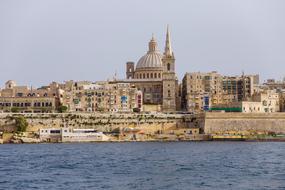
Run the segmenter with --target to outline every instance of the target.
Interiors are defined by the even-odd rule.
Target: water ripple
[[[61,144],[0,145],[0,189],[68,189],[72,190],[85,189],[120,189],[124,190],[133,189],[155,190],[164,189],[178,190],[185,189],[248,189],[256,190],[265,189],[285,189],[285,143],[272,143],[268,142],[264,143],[244,142],[210,142],[156,143],[119,143]]]

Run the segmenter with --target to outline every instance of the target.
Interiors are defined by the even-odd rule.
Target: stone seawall
[[[134,128],[141,129],[150,133],[160,130],[168,130],[180,128],[185,128],[189,126],[184,120],[185,120],[183,115],[169,114],[108,114],[86,113],[68,113],[64,114],[0,114],[0,130],[11,131],[15,131],[15,122],[14,118],[19,115],[23,115],[25,117],[29,124],[27,131],[36,132],[40,129],[45,128],[60,128],[66,126],[76,128],[90,128],[95,129],[99,131],[106,132],[110,132],[117,128]]]
[[[210,112],[204,114],[204,122],[201,127],[204,128],[204,132],[207,134],[263,134],[272,133],[281,134],[285,134],[285,113],[218,113]]]
[[[135,128],[143,131],[149,134],[157,133],[159,131],[172,131],[188,128],[201,128],[200,132],[204,132],[206,134],[240,134],[244,135],[257,134],[267,134],[272,133],[281,134],[285,134],[285,113],[218,113],[210,112],[205,114],[193,115],[171,114],[108,114],[86,113],[47,114],[0,114],[0,131],[12,132],[15,131],[15,117],[22,115],[26,118],[29,124],[27,131],[32,132],[37,132],[41,129],[46,128],[60,128],[65,126],[75,128],[90,128],[105,132],[111,132],[119,128]]]

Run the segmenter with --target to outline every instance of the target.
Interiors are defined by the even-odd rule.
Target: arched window
[[[147,78],[149,78],[149,73],[147,73]]]
[[[161,78],[161,74],[159,72],[158,74],[158,78]]]
[[[170,71],[170,63],[168,63],[167,66],[167,70]]]
[[[141,73],[139,78],[141,79],[142,78],[142,74]]]
[[[145,73],[143,73],[143,78],[145,78]]]
[[[171,97],[171,93],[169,89],[168,92],[168,97]]]
[[[154,73],[154,78],[157,78],[157,73]]]
[[[153,73],[150,74],[151,78],[153,78]]]

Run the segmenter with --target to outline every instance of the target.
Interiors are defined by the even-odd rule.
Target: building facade
[[[217,107],[231,105],[236,102],[240,102],[249,98],[253,95],[254,91],[254,86],[258,84],[259,79],[258,75],[227,76],[223,76],[215,71],[207,73],[195,72],[185,74],[182,83],[182,109],[186,111],[195,112],[201,112],[209,110],[213,107],[217,108]]]
[[[153,36],[150,41],[148,46],[148,50],[146,54],[140,58],[136,65],[132,62],[126,62],[126,80],[121,80],[117,82],[126,82],[130,83],[136,87],[137,89],[142,91],[143,97],[143,103],[147,105],[158,105],[154,111],[163,111],[167,112],[176,111],[181,106],[176,104],[181,102],[177,100],[179,97],[179,91],[178,82],[175,71],[175,59],[171,44],[170,33],[167,27],[166,39],[164,53],[162,54],[159,52],[157,42]]]
[[[266,113],[279,112],[280,110],[279,98],[279,93],[278,93],[274,90],[267,90],[262,92],[254,94],[253,95],[250,99],[249,101],[242,101],[242,112],[247,113]]]
[[[208,109],[211,105],[221,103],[222,99],[222,90],[221,86],[222,76],[215,71],[207,73],[196,72],[190,73],[185,73],[182,83],[182,105],[183,105],[182,109],[187,111],[194,112],[200,112],[208,110]]]
[[[26,86],[17,86],[15,81],[10,80],[5,83],[5,88],[1,90],[0,95],[0,111],[5,112],[26,112],[30,113],[37,112],[37,113],[42,112],[46,113],[47,112],[55,112],[60,105],[62,98],[63,90],[60,89],[57,83],[52,83],[48,86],[42,87],[37,89],[29,88]]]
[[[93,83],[89,82],[79,83],[75,82],[73,86],[70,91],[66,89],[64,99],[63,105],[67,106],[69,111],[72,112],[78,111],[81,112],[131,112],[135,109],[138,109],[139,112],[143,106],[142,101],[142,93],[129,83],[110,83],[106,81],[102,82]]]

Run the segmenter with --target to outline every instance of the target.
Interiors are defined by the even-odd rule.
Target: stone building
[[[280,108],[280,112],[285,112],[285,89],[281,89],[283,90],[278,90],[279,96],[279,102]]]
[[[216,104],[221,103],[222,99],[222,90],[221,86],[222,76],[215,71],[207,73],[196,72],[190,73],[185,73],[182,83],[182,105],[183,105],[182,109],[185,110],[193,112],[198,112],[207,110],[212,104]]]
[[[281,81],[277,81],[273,79],[269,79],[264,83],[262,84],[272,90],[276,89],[281,90],[281,89],[285,89],[285,80]]]
[[[119,80],[114,82],[123,82],[130,83],[143,92],[143,102],[146,106],[149,105],[156,105],[154,111],[162,111],[169,112],[179,110],[181,106],[176,104],[180,102],[179,97],[179,89],[178,82],[175,71],[175,59],[171,44],[170,35],[169,29],[167,28],[165,47],[163,55],[160,52],[157,43],[153,36],[150,41],[148,46],[148,50],[146,54],[140,58],[136,65],[132,62],[126,62],[126,80]]]
[[[3,112],[12,112],[10,111],[19,112],[55,112],[57,109],[59,107],[63,92],[59,87],[57,83],[53,83],[48,86],[42,87],[37,89],[29,88],[26,86],[17,86],[15,81],[10,80],[5,83],[5,88],[1,90],[0,95],[1,93],[0,100],[0,110]]]
[[[223,103],[239,102],[245,100],[249,98],[253,95],[255,86],[259,84],[259,76],[257,75],[243,75],[241,76],[224,76],[222,80],[223,94]]]
[[[227,76],[223,76],[215,71],[207,73],[195,72],[185,74],[182,83],[182,100],[183,110],[194,112],[200,112],[209,110],[213,107],[219,107],[220,105],[228,107],[227,104],[231,104],[236,102],[240,102],[249,98],[253,95],[254,91],[254,86],[258,84],[259,79],[258,75]]]
[[[267,90],[262,92],[251,95],[253,96],[247,101],[242,101],[242,112],[247,113],[258,113],[275,112],[279,112],[280,110],[279,98],[280,98],[278,93],[274,90]]]
[[[74,82],[74,85],[70,85],[70,81],[68,86],[74,86],[65,90],[65,92],[63,104],[67,106],[69,111],[92,112],[132,112],[136,108],[141,110],[142,106],[142,93],[129,83],[111,83],[104,81],[106,82],[99,82],[95,83],[87,82]]]

